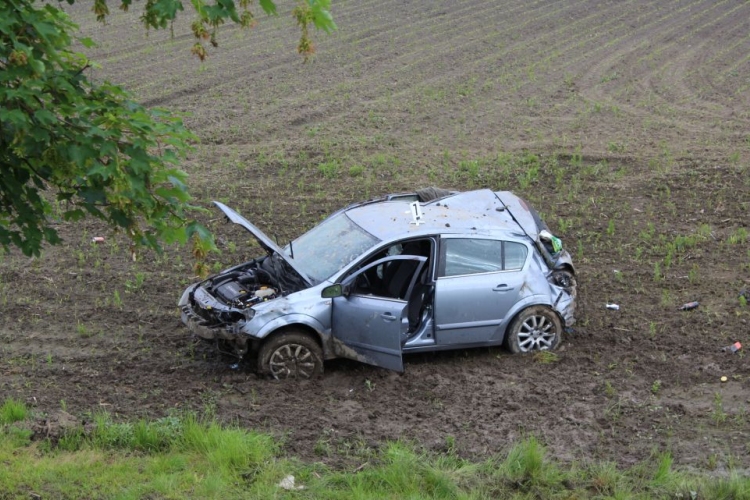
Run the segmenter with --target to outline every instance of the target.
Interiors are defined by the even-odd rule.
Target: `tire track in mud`
[[[390,72],[386,72],[381,78],[387,81],[391,78],[395,80],[404,81],[414,80],[413,75],[417,74],[421,74],[417,68],[420,67],[425,67],[426,71],[431,69],[434,71],[434,65],[430,60],[425,58],[425,62],[418,62],[409,66],[402,66],[403,69],[395,70]],[[459,66],[451,70],[445,70],[443,71],[449,75],[447,76],[434,77],[437,79],[444,80],[456,80],[455,74],[460,76],[464,74],[464,66]],[[408,100],[411,91],[407,90],[401,90],[405,85],[399,85],[393,94],[394,97],[399,97],[404,94]],[[410,53],[398,55],[399,59],[403,59],[407,60],[411,59],[415,59]],[[404,78],[390,75],[398,75],[399,73],[402,74],[409,73],[413,78]],[[466,42],[466,45],[477,45],[474,41]],[[367,100],[359,102],[365,104],[365,112],[367,108]],[[458,52],[462,50],[464,46],[460,46]],[[372,92],[378,93],[374,89]],[[415,58],[419,61],[421,59]],[[550,16],[554,15],[553,12]]]
[[[688,77],[689,69],[704,60],[707,49],[733,31],[742,29],[742,16],[737,14],[745,5],[735,5],[731,2],[705,3],[700,11],[681,21],[670,23],[668,28],[660,31],[657,41],[635,37],[590,70],[582,80],[580,93],[587,99],[594,102],[603,101],[616,102],[619,110],[635,118],[648,119],[673,129],[675,134],[682,130],[698,141],[706,131],[704,120],[722,120],[736,109],[736,104],[714,95],[710,97],[702,95],[691,86]],[[641,68],[647,64],[653,68],[625,79],[619,79],[607,89],[604,83],[608,74],[617,73],[619,68]],[[611,98],[619,92],[627,93],[627,99]],[[653,45],[660,47],[656,54],[649,49]],[[657,68],[652,67],[657,64],[649,61],[665,61]],[[702,36],[710,36],[714,39],[694,40]],[[657,100],[650,103],[643,102],[644,97]]]
[[[184,64],[195,64],[186,53],[172,61],[158,49],[135,62],[122,77],[145,83],[135,85],[148,105],[178,104],[182,110],[197,113],[186,121],[197,132],[214,131],[203,140],[236,145],[253,144],[261,139],[298,138],[300,128],[315,125],[335,129],[344,121],[367,136],[376,133],[416,139],[423,116],[415,112],[415,102],[430,114],[436,112],[449,116],[450,125],[437,132],[445,146],[489,142],[489,148],[499,135],[506,145],[520,139],[519,147],[530,140],[555,141],[555,136],[543,132],[561,127],[590,129],[583,119],[584,103],[609,102],[622,91],[631,102],[617,102],[618,116],[605,120],[606,136],[599,133],[599,142],[618,135],[618,130],[639,117],[696,136],[705,117],[720,118],[732,106],[724,104],[721,111],[688,104],[695,94],[685,80],[691,64],[699,60],[702,49],[695,45],[664,66],[664,74],[641,77],[640,83],[627,76],[603,83],[611,71],[630,76],[652,41],[639,38],[654,33],[666,43],[665,52],[687,46],[696,30],[708,31],[725,16],[743,7],[730,1],[677,3],[675,7],[651,4],[635,10],[635,0],[592,6],[592,2],[510,2],[500,5],[487,2],[428,4],[390,2],[385,6],[371,2],[347,2],[338,9],[346,26],[336,36],[319,40],[327,46],[319,58],[321,65],[338,61],[333,72],[304,71],[295,54],[256,56],[252,50],[268,50],[279,31],[294,38],[294,29],[279,30],[278,22],[263,19],[254,33],[240,40],[233,30],[222,30],[222,47],[212,53],[212,64],[230,68],[219,73],[213,67],[185,78],[176,77]],[[636,101],[645,94],[657,98],[670,115],[644,112]],[[563,71],[573,76],[580,67],[587,68],[584,76],[575,79],[577,93],[567,92]],[[471,85],[474,99],[483,103],[470,109],[456,89]],[[368,113],[385,114],[387,121],[374,127],[361,118]],[[444,96],[440,112],[426,94],[432,89]],[[455,131],[467,118],[474,123],[459,140]],[[527,96],[541,93],[546,99],[535,98],[536,105],[523,106]],[[628,31],[628,20],[638,10],[637,28]],[[385,27],[367,29],[368,21]],[[343,47],[350,47],[346,56],[337,55]],[[650,134],[645,130],[638,135],[642,141]],[[703,28],[694,26],[712,16]],[[254,130],[248,143],[246,127]],[[521,34],[534,31],[533,40]],[[126,54],[128,49],[118,48],[116,54]],[[370,79],[369,74],[378,74],[377,82]],[[730,30],[741,29],[738,20]],[[588,61],[600,59],[592,68]]]
[[[299,57],[291,53],[285,62],[269,68],[263,67],[263,57],[260,64],[256,63],[259,54],[254,54],[247,49],[259,38],[261,42],[258,46],[268,48],[269,44],[268,40],[273,33],[270,26],[265,29],[260,29],[252,36],[255,38],[240,41],[227,36],[226,40],[222,39],[222,47],[213,55],[224,60],[231,60],[241,56],[250,63],[250,66],[241,66],[235,71],[228,75],[224,73],[215,76],[212,80],[205,82],[206,87],[213,87],[215,83],[220,84],[229,81],[241,80],[243,75],[248,71],[253,72],[260,68],[265,72],[285,67],[289,63],[299,62]],[[146,70],[157,69],[163,72],[162,66],[164,61],[150,61],[147,67],[142,66],[133,68],[133,73],[137,75],[142,73]],[[389,31],[377,30],[377,36],[386,39],[393,39]],[[374,13],[380,12],[383,7],[375,3],[370,3],[371,8]],[[197,93],[200,89],[196,87],[194,91],[182,92],[182,96]],[[159,80],[148,83],[149,86],[160,86]],[[296,32],[290,27],[287,34],[296,34]],[[398,26],[389,29],[392,31],[399,32]],[[346,44],[348,40],[344,39],[341,44]],[[471,9],[465,9],[472,15]],[[398,2],[393,2],[393,5],[398,5]],[[425,23],[430,22],[426,19]],[[459,18],[459,22],[463,20]]]

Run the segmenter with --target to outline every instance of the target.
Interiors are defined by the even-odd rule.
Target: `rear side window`
[[[526,246],[520,243],[495,240],[479,239],[445,239],[442,243],[441,265],[439,275],[444,277],[494,272],[506,270],[521,270],[526,260],[528,251]]]
[[[521,243],[504,241],[504,270],[519,270],[523,268],[528,252],[527,247]]]

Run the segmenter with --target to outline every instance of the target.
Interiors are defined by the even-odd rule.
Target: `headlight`
[[[188,304],[189,298],[189,296],[195,286],[192,285],[186,289],[185,290],[182,295],[178,302],[178,307],[182,307]]]

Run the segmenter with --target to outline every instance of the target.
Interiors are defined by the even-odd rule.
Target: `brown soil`
[[[85,5],[72,11],[86,33],[101,43],[92,56],[104,66],[92,75],[124,84],[146,103],[191,113],[185,120],[201,139],[186,165],[197,201],[224,200],[283,242],[350,201],[431,184],[465,190],[480,186],[513,190],[536,204],[573,254],[580,274],[578,324],[549,365],[493,348],[407,357],[403,375],[347,361],[327,362],[324,378],[299,384],[265,381],[194,343],[180,323],[175,304],[183,288],[194,279],[189,251],[177,248],[131,262],[125,241],[94,221],[58,226],[66,242],[32,261],[14,253],[0,260],[0,394],[26,400],[37,412],[57,415],[60,409],[81,417],[103,409],[119,418],[162,415],[186,409],[213,410],[219,418],[284,436],[289,454],[332,463],[345,462],[388,440],[406,438],[435,451],[444,449],[452,436],[463,455],[481,457],[499,452],[526,434],[542,437],[556,456],[568,460],[601,458],[628,465],[658,450],[672,452],[678,465],[705,468],[749,467],[750,366],[745,355],[719,351],[738,339],[750,349],[749,310],[737,294],[750,285],[747,229],[750,187],[748,171],[750,3],[738,1],[486,1],[383,2],[352,0],[334,6],[339,33],[317,37],[319,53],[313,64],[303,65],[294,50],[297,37],[288,14],[262,22],[247,36],[230,26],[220,32],[220,45],[203,65],[190,57],[189,18],[176,25],[173,40],[165,33],[143,34],[135,14],[114,13],[107,27],[97,26]],[[246,234],[225,225],[213,210],[206,216],[223,250],[212,262],[216,270],[258,254]],[[679,306],[696,299],[700,308],[682,313]],[[90,243],[99,234],[108,238],[102,245]],[[619,303],[620,311],[606,310],[607,302]]]

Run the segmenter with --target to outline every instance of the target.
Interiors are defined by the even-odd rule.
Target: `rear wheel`
[[[258,356],[258,365],[260,373],[269,375],[278,380],[294,378],[301,379],[308,379],[321,375],[323,371],[323,358],[321,346],[307,333],[296,331],[287,331],[274,336],[266,341],[260,348]]]
[[[523,353],[541,350],[553,350],[559,345],[563,329],[562,322],[555,312],[544,306],[533,306],[523,310],[514,320],[509,327],[506,337],[507,347],[513,353]]]

